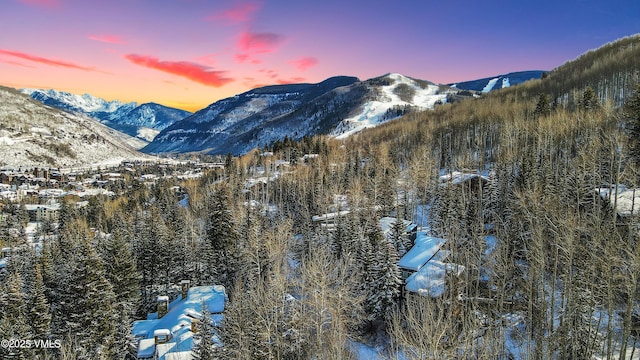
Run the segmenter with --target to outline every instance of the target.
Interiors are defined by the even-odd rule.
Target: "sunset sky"
[[[605,43],[640,31],[640,0],[556,0],[416,1],[345,0],[301,1],[270,0],[256,1],[202,0],[0,0],[0,84],[11,87],[53,88],[79,94],[88,93],[110,100],[153,102],[194,111],[215,101],[262,85],[296,82],[318,82],[335,75],[350,75],[365,79],[392,72],[440,83],[470,80],[521,70],[549,70]]]

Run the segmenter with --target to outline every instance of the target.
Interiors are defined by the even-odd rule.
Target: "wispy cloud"
[[[277,72],[275,70],[271,69],[261,69],[257,71],[263,74],[271,79],[275,79],[279,76]]]
[[[126,42],[120,37],[115,35],[107,34],[101,34],[99,35],[90,35],[89,34],[88,39],[95,41],[107,43],[112,44],[123,44]]]
[[[231,24],[242,23],[248,22],[253,19],[253,14],[262,6],[258,3],[254,2],[248,3],[241,3],[234,7],[215,14],[209,17],[208,20],[221,20]]]
[[[293,60],[288,62],[293,65],[294,65],[297,69],[301,71],[305,71],[312,67],[317,65],[319,63],[318,62],[317,58],[313,57],[303,57]]]
[[[284,35],[273,33],[259,33],[246,31],[239,34],[237,43],[238,47],[243,53],[256,54],[269,53],[275,51],[279,45],[283,43],[285,39]]]
[[[11,65],[19,66],[23,67],[32,68],[36,68],[33,66],[27,65],[20,62],[8,60],[4,60],[0,59],[0,62],[5,63]]]
[[[225,76],[226,72],[214,70],[207,66],[191,62],[181,61],[164,61],[154,57],[135,54],[128,54],[123,57],[131,62],[138,65],[168,73],[186,78],[195,82],[209,86],[220,87],[230,82],[235,80]]]
[[[69,68],[87,71],[97,71],[95,68],[78,65],[70,62],[65,61],[46,58],[26,53],[0,49],[0,54],[3,55],[10,56],[48,65],[52,66]]]
[[[59,6],[61,4],[61,0],[21,0],[19,1],[25,4],[37,6],[41,7],[52,8]]]

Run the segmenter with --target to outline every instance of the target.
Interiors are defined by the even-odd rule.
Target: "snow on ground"
[[[146,127],[142,127],[138,129],[137,133],[137,137],[145,140],[151,142],[160,132],[160,130],[155,129]]]
[[[419,229],[428,234],[431,232],[430,225],[430,221],[431,204],[420,204],[416,206],[413,217],[413,222],[417,225]]]
[[[465,266],[451,263],[446,263],[442,261],[449,255],[444,251],[438,251],[420,270],[412,274],[407,278],[405,288],[409,291],[425,296],[438,297],[445,293],[446,287],[446,274],[449,273],[458,276],[465,270]]]
[[[503,77],[502,84],[502,88],[505,88],[510,87],[510,82],[509,78],[505,77],[504,79]]]
[[[382,353],[375,348],[369,345],[359,342],[349,342],[349,346],[350,350],[356,357],[356,359],[363,360],[378,360],[389,359],[389,356]]]
[[[500,78],[492,78],[483,89],[482,91],[483,93],[487,93],[491,91],[499,79]]]
[[[366,103],[362,106],[362,111],[354,116],[343,120],[342,124],[336,129],[332,135],[339,139],[344,139],[364,129],[374,127],[391,119],[385,119],[385,115],[387,111],[395,106],[409,106],[416,107],[420,109],[432,109],[437,101],[446,102],[446,93],[438,93],[440,88],[436,85],[428,85],[425,89],[413,80],[402,75],[398,74],[389,74],[388,77],[392,80],[392,84],[380,87],[381,95],[374,100]],[[394,93],[394,89],[401,84],[407,85],[415,92],[412,101],[408,102],[401,99],[398,95]]]
[[[620,184],[616,186],[598,188],[596,190],[604,200],[609,202],[612,208],[615,208],[616,212],[621,216],[627,216],[640,213],[640,189],[629,189],[625,186]]]

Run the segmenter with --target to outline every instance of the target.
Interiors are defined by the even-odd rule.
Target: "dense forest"
[[[300,143],[287,139],[237,158],[227,158],[224,169],[214,169],[198,180],[167,179],[148,186],[132,179],[115,197],[95,197],[82,209],[63,203],[57,226],[41,226],[43,243],[40,249],[24,248],[13,255],[1,280],[0,334],[4,337],[62,339],[59,350],[21,349],[10,354],[16,359],[122,359],[129,356],[131,322],[153,311],[157,295],[178,294],[181,279],[202,285],[224,285],[229,297],[221,326],[214,329],[223,347],[197,346],[193,353],[198,359],[356,359],[355,344],[367,344],[389,358],[524,358],[547,359],[627,358],[638,355],[640,328],[640,281],[639,210],[622,213],[616,207],[616,190],[640,188],[640,35],[602,46],[546,74],[542,79],[406,116],[340,141],[325,137],[304,138]],[[378,220],[382,215],[414,221],[444,240],[452,262],[465,266],[465,271],[451,280],[443,296],[431,297],[403,293],[398,260],[412,244],[398,228],[388,238],[383,235]],[[479,173],[489,180],[480,186],[442,186],[439,176],[456,171]],[[26,222],[18,204],[13,204],[12,216],[3,224],[2,246],[19,246],[21,240],[5,230]],[[313,223],[312,216],[342,210],[343,205],[349,208],[331,230]],[[275,158],[289,161],[286,170],[276,166]],[[495,246],[487,247],[486,236],[497,238]],[[8,349],[0,349],[0,357],[9,357]],[[319,156],[299,161],[305,153]],[[603,197],[601,188],[614,196]],[[186,194],[188,206],[180,204]],[[258,177],[268,180],[247,182]]]

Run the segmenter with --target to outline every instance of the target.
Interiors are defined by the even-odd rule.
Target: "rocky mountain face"
[[[236,96],[218,101],[163,130],[143,151],[149,153],[167,153],[202,152],[212,154],[243,154],[256,147],[268,145],[287,136],[293,139],[320,134],[326,134],[341,138],[349,136],[369,127],[373,127],[401,116],[411,111],[430,109],[438,104],[447,102],[448,97],[459,91],[449,87],[436,85],[427,81],[409,78],[399,74],[388,74],[377,78],[361,81],[353,77],[333,77],[316,84],[298,84],[269,86],[252,90]]]
[[[101,124],[96,120],[86,116],[62,111],[45,105],[11,88],[0,87],[0,148],[0,167],[41,167],[70,168],[113,164],[117,164],[124,160],[145,159],[147,156],[135,150],[133,146],[140,146],[139,141]]]
[[[112,128],[149,142],[161,131],[174,123],[183,119],[190,115],[190,112],[153,103],[138,104],[134,102],[124,103],[117,100],[109,101],[88,94],[80,95],[54,90],[26,89],[20,91],[47,105],[69,112],[86,115],[97,119],[102,123]]]

